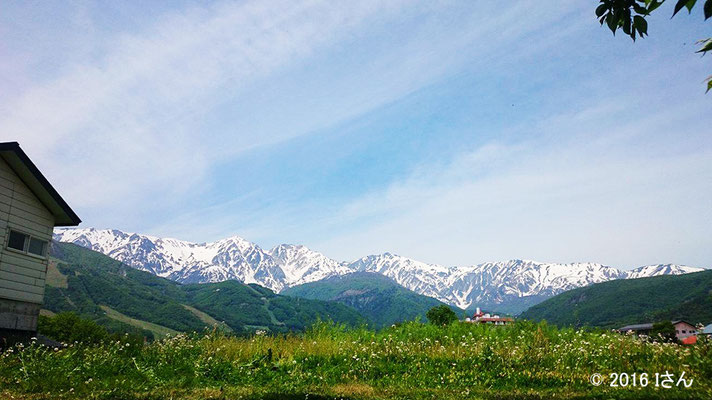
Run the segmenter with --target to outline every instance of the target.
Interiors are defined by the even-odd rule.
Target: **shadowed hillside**
[[[522,318],[547,321],[558,325],[589,326],[612,328],[634,323],[679,319],[684,319],[693,324],[698,323],[708,324],[712,322],[712,270],[674,276],[663,276],[605,282],[565,292],[532,307],[521,315]]]

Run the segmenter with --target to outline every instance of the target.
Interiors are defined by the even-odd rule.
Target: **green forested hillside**
[[[594,326],[608,328],[615,328],[627,324],[655,322],[665,320],[684,319],[694,324],[699,323],[707,324],[712,323],[712,270],[682,275],[654,277],[604,282],[568,291],[551,298],[525,311],[520,317],[528,319],[543,320],[559,325],[582,326]]]
[[[114,331],[150,331],[158,335],[170,331],[184,331],[201,330],[217,321],[224,322],[224,328],[240,333],[261,329],[280,332],[303,329],[319,319],[358,325],[367,321],[355,310],[342,304],[312,300],[295,301],[256,285],[248,285],[235,281],[207,284],[182,285],[127,266],[102,254],[69,243],[52,243],[53,258],[48,273],[44,309],[52,312],[73,311],[96,321]]]
[[[389,278],[379,274],[360,272],[342,276],[337,276],[297,286],[284,290],[282,294],[299,298],[325,300],[339,302],[352,307],[368,318],[378,327],[386,326],[395,323],[414,319],[419,316],[425,321],[425,313],[432,307],[445,304],[435,299],[415,293],[401,286]],[[463,311],[453,307],[459,317]]]

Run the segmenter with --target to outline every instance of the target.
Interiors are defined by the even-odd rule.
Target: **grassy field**
[[[217,320],[209,315],[193,307],[186,305],[182,306],[191,312],[210,327],[216,327],[225,330],[229,332],[233,330],[226,324]]]
[[[71,345],[64,349],[49,349],[34,345],[9,350],[0,355],[0,398],[31,399],[183,399],[358,399],[571,398],[712,398],[712,344],[706,341],[690,347],[648,342],[610,333],[580,331],[524,322],[506,328],[457,323],[445,328],[412,322],[377,332],[364,329],[348,329],[327,324],[318,324],[304,334],[276,336],[230,337],[218,332],[175,336],[138,348],[114,342],[96,346]],[[647,387],[609,387],[608,374],[613,373],[648,373],[651,377]],[[676,380],[684,371],[686,379],[694,379],[690,387],[655,388],[654,373],[672,372]],[[604,375],[604,384],[597,387],[588,382],[592,372]]]
[[[110,318],[123,322],[141,329],[145,329],[151,331],[158,338],[173,334],[178,334],[178,332],[172,329],[156,324],[132,318],[116,311],[107,306],[99,306],[106,314]]]

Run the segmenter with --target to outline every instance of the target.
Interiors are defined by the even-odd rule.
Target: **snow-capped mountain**
[[[656,265],[650,265],[637,268],[626,272],[626,278],[631,279],[646,277],[665,275],[677,275],[694,272],[702,270],[701,268],[690,267],[672,264],[660,264]]]
[[[627,279],[661,275],[695,272],[703,269],[669,264],[651,265],[625,271],[595,263],[556,264],[522,260],[486,263],[463,267],[449,267],[421,262],[389,253],[367,256],[349,263],[336,261],[303,246],[283,244],[266,251],[256,245],[237,236],[208,243],[196,243],[117,231],[89,229],[58,229],[54,235],[54,240],[74,243],[105,254],[136,268],[183,283],[216,282],[233,279],[248,283],[256,283],[278,292],[288,287],[358,271],[373,272],[387,276],[410,290],[462,308],[479,306],[506,312],[517,313],[549,297],[570,289],[614,279]]]
[[[150,272],[156,275],[184,283],[218,282],[233,279],[248,283],[256,283],[278,292],[286,286],[287,280],[284,272],[273,257],[255,244],[236,236],[209,243],[198,244],[174,239],[165,239],[151,236],[127,233],[116,230],[97,230],[92,228],[59,230],[54,235],[54,240],[74,243],[105,254],[130,266]]]
[[[467,267],[448,267],[420,262],[388,253],[365,257],[349,265],[359,271],[375,272],[388,276],[403,286],[418,293],[434,297],[444,302],[463,308],[468,308],[475,305],[498,309],[505,312],[518,312],[539,301],[570,289],[608,280],[628,277],[625,273],[614,268],[592,263],[562,264],[549,264],[532,261],[518,260],[485,263]]]
[[[293,286],[305,283],[321,280],[331,276],[346,274],[352,272],[346,264],[340,263],[306,247],[301,245],[294,245],[282,244],[271,249],[269,253],[278,264],[280,265],[286,276],[286,286]]]

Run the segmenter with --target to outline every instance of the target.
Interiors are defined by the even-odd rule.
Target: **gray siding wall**
[[[0,245],[0,299],[5,299],[42,305],[44,289],[48,260],[14,251],[7,248],[7,235],[10,228],[47,241],[51,240],[54,223],[53,216],[16,175],[4,160],[0,156]]]

